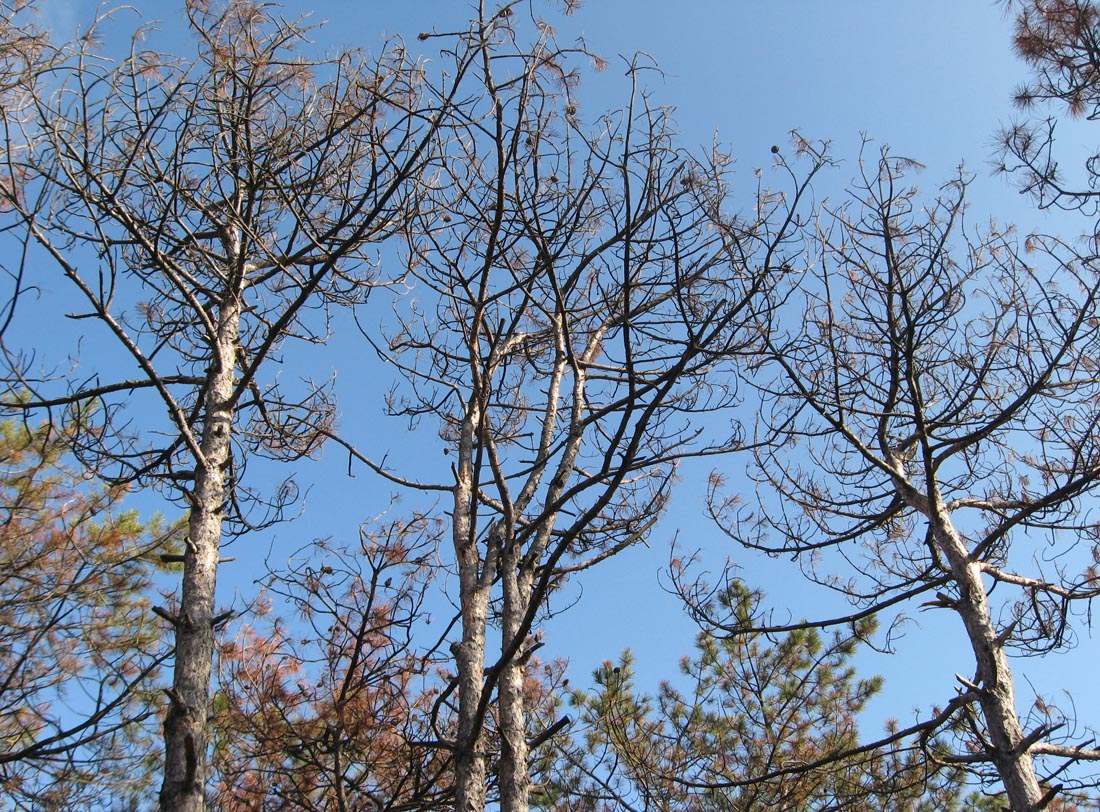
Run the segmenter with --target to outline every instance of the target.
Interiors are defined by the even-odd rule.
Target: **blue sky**
[[[583,111],[594,114],[621,101],[627,88],[620,56],[645,51],[664,72],[652,75],[651,88],[656,103],[675,106],[685,143],[703,145],[715,139],[732,144],[740,176],[751,187],[752,168],[771,164],[770,145],[786,146],[792,128],[813,139],[831,139],[842,165],[824,180],[819,195],[843,195],[843,185],[854,172],[861,132],[926,165],[920,182],[931,192],[963,161],[976,176],[970,199],[970,218],[1018,222],[1022,231],[1050,227],[1053,216],[1034,211],[1003,178],[990,175],[990,164],[996,128],[1012,118],[1011,93],[1026,73],[1011,52],[1009,22],[993,0],[681,0],[588,0],[572,18],[550,13],[563,43],[579,37],[611,63],[605,74],[587,76],[581,92]],[[692,628],[657,581],[674,535],[687,548],[702,548],[714,567],[730,554],[745,566],[745,579],[768,590],[773,600],[801,614],[815,609],[820,598],[789,562],[749,559],[732,549],[700,513],[699,491],[711,464],[685,467],[682,491],[647,547],[634,550],[586,575],[572,593],[579,603],[550,626],[546,653],[572,658],[573,684],[582,683],[598,662],[629,646],[636,651],[642,685],[653,688],[659,678],[674,676],[677,658],[691,649]],[[923,614],[900,642],[897,656],[865,656],[863,667],[887,676],[886,694],[875,706],[875,715],[910,719],[912,707],[950,697],[955,671],[968,676],[973,667],[951,620]],[[418,32],[456,30],[468,16],[469,6],[460,0],[330,0],[316,3],[285,2],[286,17],[308,12],[330,22],[315,35],[322,46],[358,45],[373,50],[386,36],[401,35],[419,53]],[[233,550],[245,562],[270,548],[276,560],[312,536],[353,534],[359,521],[384,507],[390,490],[360,473],[354,482],[344,478],[345,458],[331,450],[322,462],[303,472],[302,481],[314,481],[304,520],[271,530],[249,555]],[[402,435],[403,426],[383,423],[381,396],[370,397],[371,372],[354,367],[356,340],[337,336],[334,366],[349,395],[367,399],[343,410],[343,421],[376,450],[404,454],[432,446]],[[1026,677],[1047,694],[1077,684],[1078,708],[1086,718],[1100,719],[1097,702],[1088,703],[1082,664],[1095,659],[1095,641],[1084,635],[1079,649],[1054,669],[1037,662],[1025,663],[1019,687],[1024,702],[1029,696]],[[95,2],[46,0],[47,21],[60,30],[94,12]],[[134,3],[146,19],[162,19],[167,33],[183,18],[174,0]],[[247,596],[254,570],[245,564],[224,571],[223,590]],[[1071,149],[1089,144],[1088,130],[1073,129]]]
[[[656,103],[673,105],[686,143],[704,145],[715,139],[732,144],[740,177],[751,183],[751,169],[771,164],[770,145],[786,146],[792,128],[814,139],[831,139],[842,165],[824,180],[820,194],[839,195],[854,171],[862,133],[926,165],[919,182],[931,193],[963,163],[976,175],[970,194],[970,219],[1017,222],[1022,231],[1050,227],[1053,215],[1035,211],[1004,178],[990,173],[997,127],[1013,118],[1012,92],[1027,74],[1011,51],[1010,22],[992,0],[797,1],[713,0],[673,3],[650,0],[588,0],[574,17],[555,19],[562,42],[578,36],[611,64],[604,75],[586,77],[581,106],[592,114],[623,99],[625,59],[638,50],[649,54],[664,72],[650,83]],[[583,577],[578,604],[550,625],[547,650],[572,658],[575,683],[626,645],[635,650],[642,684],[655,689],[657,680],[674,676],[677,657],[689,650],[693,628],[679,612],[678,602],[658,586],[658,571],[668,563],[667,544],[675,535],[684,548],[702,548],[713,570],[729,555],[744,566],[745,579],[764,587],[780,609],[817,614],[828,597],[806,585],[791,562],[754,559],[730,548],[701,515],[700,484],[711,466],[709,462],[682,470],[683,488],[648,549],[637,549]],[[887,716],[910,720],[914,708],[951,697],[956,672],[969,675],[973,665],[954,617],[916,612],[893,656],[867,654],[861,666],[887,676],[886,692],[874,706],[874,724]],[[404,35],[415,48],[414,34],[422,30],[451,30],[463,13],[463,3],[411,0],[407,3],[331,4],[317,7],[343,38],[356,29]],[[1020,662],[1020,703],[1031,702],[1028,680],[1048,696],[1073,686],[1083,715],[1090,718],[1085,663],[1095,662],[1095,642],[1084,635],[1079,650],[1057,663]]]
[[[946,0],[883,2],[868,0],[763,2],[707,0],[673,3],[650,0],[588,0],[572,18],[556,18],[562,42],[582,35],[589,47],[609,60],[608,81],[596,80],[602,92],[621,74],[613,57],[641,51],[650,54],[666,75],[652,84],[657,101],[676,106],[686,140],[707,143],[715,133],[735,146],[744,167],[767,162],[769,145],[782,142],[792,128],[814,138],[829,138],[848,149],[862,131],[928,163],[937,175],[949,173],[959,161],[984,163],[993,129],[1008,114],[1008,97],[1024,70],[1011,54],[1008,22],[992,0],[961,3]],[[317,15],[330,20],[340,39],[365,28],[410,36],[422,29],[446,30],[463,14],[465,3],[439,0],[411,0],[405,3],[316,3]]]
[[[563,43],[577,37],[610,62],[605,74],[586,76],[581,94],[583,110],[591,114],[621,102],[627,89],[622,69],[633,52],[647,52],[664,73],[650,80],[655,103],[674,106],[685,143],[705,146],[715,139],[732,144],[739,175],[751,187],[752,169],[771,164],[770,145],[786,146],[792,128],[813,139],[831,139],[842,166],[827,176],[818,194],[843,196],[843,186],[854,173],[862,133],[926,165],[919,182],[931,193],[963,163],[976,175],[970,194],[970,219],[1018,222],[1021,231],[1050,227],[1053,216],[1034,210],[1005,179],[990,172],[997,127],[1013,118],[1012,92],[1027,74],[1011,51],[1010,24],[993,0],[833,0],[700,0],[677,3],[654,0],[588,0],[574,17],[551,15]],[[547,653],[571,657],[574,683],[582,682],[594,666],[629,645],[637,657],[641,684],[653,690],[658,680],[675,676],[677,658],[689,650],[694,629],[658,583],[673,536],[686,549],[701,548],[713,570],[729,555],[743,566],[746,579],[765,588],[779,610],[818,615],[829,597],[806,585],[793,563],[750,558],[730,547],[701,514],[701,487],[711,462],[682,469],[682,489],[647,549],[636,549],[584,576],[570,593],[579,603],[549,626]],[[893,656],[867,654],[861,667],[887,676],[886,692],[874,706],[871,730],[886,716],[910,720],[915,707],[944,702],[953,694],[955,672],[969,675],[973,665],[957,622],[943,613],[915,613]],[[368,44],[384,35],[403,35],[415,51],[417,32],[455,30],[465,13],[466,3],[438,0],[410,0],[404,3],[317,3],[317,16],[329,19],[335,42]],[[1020,663],[1020,703],[1030,703],[1029,679],[1048,696],[1073,687],[1085,717],[1098,718],[1087,710],[1086,663],[1095,660],[1095,643],[1086,636],[1068,661]],[[733,478],[741,462],[730,460]]]

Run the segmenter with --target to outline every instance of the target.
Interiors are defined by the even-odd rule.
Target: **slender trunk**
[[[479,408],[471,404],[460,435],[452,518],[452,535],[459,571],[460,606],[462,639],[452,646],[458,674],[459,709],[454,756],[455,812],[481,812],[485,809],[487,768],[484,725],[479,710],[483,694],[486,645],[486,630],[489,606],[489,589],[493,580],[493,556],[489,550],[483,567],[476,531],[473,457],[474,435],[480,416]]]
[[[331,743],[332,755],[333,785],[335,790],[336,812],[347,812],[348,807],[344,783],[345,785],[343,750],[343,739],[344,733],[343,726],[339,725],[333,732],[334,739]]]
[[[501,753],[498,779],[502,812],[528,812],[530,777],[528,770],[528,748],[526,736],[526,716],[524,702],[524,683],[527,665],[514,655],[511,660],[502,664],[499,687],[499,722],[501,737]],[[532,578],[529,569],[519,570],[518,554],[513,544],[503,553],[501,570],[503,591],[502,618],[502,652],[506,653],[522,633],[520,626],[531,600]]]
[[[168,693],[170,702],[164,723],[165,765],[159,805],[162,812],[202,812],[205,808],[209,701],[214,643],[215,592],[224,507],[228,492],[227,479],[232,452],[231,437],[234,418],[233,395],[241,309],[240,297],[234,291],[222,302],[208,380],[201,445],[202,459],[197,460],[186,547],[179,613],[175,627],[175,656],[173,684]]]
[[[526,658],[521,655],[502,663],[499,692],[499,720],[502,752],[498,774],[502,812],[528,812],[531,785],[524,685],[527,672]],[[543,416],[543,432],[539,446],[540,457],[549,460],[558,421],[558,401],[561,382],[570,369],[574,376],[568,440],[561,449],[562,455],[547,487],[544,501],[549,505],[556,504],[564,493],[582,444],[586,378],[584,366],[600,345],[602,330],[592,335],[579,364],[575,365],[566,349],[566,335],[563,327],[564,315],[559,315],[554,324],[557,352],[554,374],[550,378],[546,411]],[[502,611],[502,656],[518,643],[525,631],[521,626],[534,598],[535,573],[549,547],[557,520],[556,510],[540,516],[540,525],[525,552],[512,542],[502,551],[501,578],[503,594]],[[512,509],[520,513],[526,509],[541,478],[541,473],[531,478]]]
[[[459,678],[459,700],[458,727],[455,745],[455,812],[484,812],[486,801],[485,791],[487,771],[484,726],[477,715],[482,696],[485,647],[485,624],[488,602],[484,601],[485,612],[474,606],[463,606],[463,638],[461,643],[453,647]]]
[[[1035,812],[1043,794],[1035,771],[1032,757],[1022,746],[1025,738],[1017,712],[1011,668],[991,617],[986,591],[979,565],[970,559],[969,552],[941,506],[937,505],[937,515],[933,517],[937,542],[949,564],[959,591],[957,610],[966,629],[976,660],[976,681],[990,749],[989,755],[1003,783],[1012,812]]]

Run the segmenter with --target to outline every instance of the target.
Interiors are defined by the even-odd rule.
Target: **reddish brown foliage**
[[[321,541],[307,551],[309,560],[291,563],[290,569],[267,579],[267,597],[298,615],[298,620],[270,619],[267,606],[220,649],[220,690],[215,701],[217,796],[214,808],[234,812],[268,809],[337,810],[366,808],[398,810],[430,806],[449,794],[449,778],[444,777],[448,753],[433,728],[438,692],[432,669],[432,652],[412,649],[412,630],[424,627],[423,593],[433,571],[437,528],[418,519],[390,525],[377,534],[365,535],[359,550],[343,550]]]
[[[128,762],[145,754],[130,747],[143,732],[141,722],[151,715],[145,692],[165,653],[146,598],[150,585],[150,569],[142,558],[162,540],[140,524],[134,514],[119,512],[120,490],[90,491],[82,477],[64,467],[65,438],[48,426],[32,431],[19,424],[0,424],[0,742],[0,783],[11,797],[62,797],[74,804],[91,773],[111,782],[121,796],[133,783]]]
[[[1100,11],[1094,3],[1080,0],[1030,0],[1014,4],[1017,12],[1014,42],[1017,53],[1033,68],[1033,82],[1019,90],[1016,101],[1026,107],[1038,99],[1058,99],[1065,103],[1072,115],[1095,117],[1100,96],[1097,91],[1100,80],[1100,37]]]

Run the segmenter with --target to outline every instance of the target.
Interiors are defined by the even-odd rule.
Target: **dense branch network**
[[[903,179],[912,163],[886,154],[864,165],[856,202],[824,214],[813,233],[814,271],[787,300],[804,313],[802,329],[773,330],[756,384],[762,401],[754,463],[759,503],[745,507],[712,488],[712,514],[733,537],[750,548],[797,556],[809,578],[852,599],[859,610],[835,621],[845,623],[923,598],[922,607],[950,610],[961,620],[975,658],[973,678],[959,677],[959,691],[942,722],[960,739],[958,752],[935,757],[1002,780],[1014,809],[1037,809],[1063,765],[1052,765],[1046,778],[1035,775],[1034,760],[1056,755],[1076,761],[1100,759],[1100,751],[1048,737],[1066,734],[1065,719],[1051,703],[1030,723],[1018,715],[1010,652],[1046,655],[1073,644],[1074,607],[1099,595],[1097,529],[1090,498],[1100,482],[1095,359],[1100,348],[1100,280],[1093,263],[1052,238],[1029,238],[1024,256],[1003,233],[967,231],[962,220],[965,177],[952,181],[927,205]],[[760,623],[748,616],[723,624],[733,633]],[[686,586],[703,617],[702,592]],[[1054,556],[1027,552],[1053,544]]]

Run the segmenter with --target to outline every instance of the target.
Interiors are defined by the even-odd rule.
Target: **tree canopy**
[[[1021,678],[1021,657],[1053,659],[1082,640],[1100,584],[1100,531],[1094,502],[1100,479],[1100,297],[1094,155],[1076,184],[1057,157],[1056,116],[1097,117],[1100,9],[1085,0],[1006,0],[1029,80],[1015,95],[1022,114],[998,134],[996,166],[1039,207],[1066,210],[1086,235],[975,224],[967,208],[974,175],[962,169],[929,193],[912,185],[921,164],[867,139],[856,161],[799,131],[771,148],[769,168],[735,172],[736,150],[717,137],[703,148],[681,135],[651,57],[635,54],[610,92],[587,95],[609,61],[562,31],[578,4],[516,0],[472,5],[466,21],[383,39],[373,51],[315,46],[321,29],[293,8],[246,0],[181,1],[179,30],[165,31],[128,9],[103,8],[71,38],[31,1],[0,0],[0,101],[5,159],[0,170],[0,379],[0,808],[208,810],[698,810],[1071,810],[1097,800],[1090,713]],[[668,507],[690,486],[707,494],[691,512],[691,535],[733,552],[716,580],[678,538],[662,582],[701,629],[678,674],[646,691],[627,651],[581,686],[549,619],[632,547],[665,545]],[[884,683],[863,669],[862,652],[889,646],[907,611],[952,618],[969,649],[931,707],[902,708],[880,732],[862,718]],[[738,565],[745,550],[793,560],[805,595],[841,597],[847,608],[803,617],[774,606],[754,584],[763,571]],[[321,517],[304,494],[333,486],[326,453],[351,500]]]

